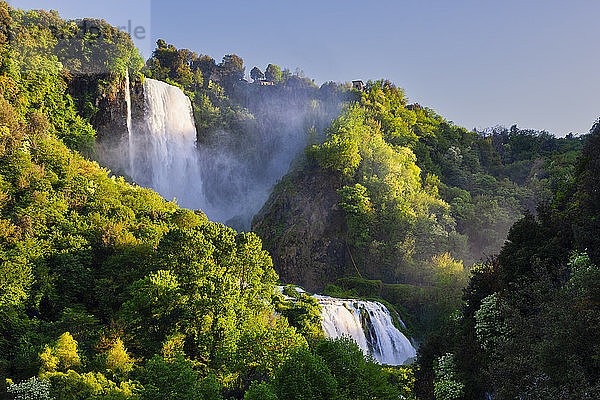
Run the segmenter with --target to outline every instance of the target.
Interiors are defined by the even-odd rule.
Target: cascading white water
[[[180,88],[147,77],[144,81],[144,117],[138,119],[134,100],[132,117],[132,100],[128,90],[124,93],[127,106],[127,141],[104,143],[102,150],[103,163],[110,168],[130,176],[139,185],[151,188],[169,200],[176,198],[180,206],[191,209],[201,209],[212,221],[224,223],[238,230],[249,230],[252,219],[268,199],[274,184],[288,171],[291,161],[308,144],[310,127],[320,130],[328,124],[341,108],[341,99],[335,97],[325,100],[310,100],[310,96],[286,91],[254,92],[247,105],[255,115],[238,109],[234,115],[227,114],[223,128],[213,127],[209,130],[201,130],[202,140],[200,145],[196,145],[196,133],[191,102]]]
[[[129,145],[130,169],[128,173],[138,184],[152,188],[168,199],[193,199],[198,201],[198,195],[201,191],[202,183],[198,176],[198,156],[195,145],[196,137],[196,132],[190,99],[178,88],[160,81],[146,78],[144,82],[144,97],[145,101],[144,124],[131,130]],[[198,204],[187,204],[179,202],[183,206],[194,207]]]
[[[125,91],[126,113],[127,111],[126,119],[126,123],[129,137],[131,136],[132,126],[131,98],[130,89],[130,82],[128,70],[126,68],[125,73],[125,83],[124,85]]]
[[[131,133],[132,129],[131,124],[131,94],[130,90],[131,90],[129,82],[129,70],[125,68],[125,103],[127,106],[127,143],[129,148],[131,148]],[[131,168],[131,157],[129,157],[129,168]]]
[[[372,354],[375,359],[382,364],[399,365],[416,356],[416,351],[407,337],[394,326],[390,312],[385,306],[378,302],[359,300],[344,300],[326,296],[314,295],[321,306],[322,326],[326,337],[338,338],[344,336],[349,337],[355,341],[365,354]]]
[[[127,133],[128,145],[128,151],[130,151],[132,140],[132,116],[131,105],[130,82],[128,68],[125,71],[125,86],[124,84],[125,91],[126,113],[127,113],[126,118]],[[132,160],[129,156],[129,167],[131,170],[132,164]]]
[[[394,324],[389,310],[380,302],[354,299],[341,299],[320,295],[310,295],[317,300],[321,307],[321,314],[322,326],[325,336],[332,338],[348,337],[356,342],[364,354],[371,354],[379,363],[391,365],[402,365],[416,356],[416,350],[408,339]],[[283,295],[285,299],[291,300],[295,299],[284,294],[284,287],[278,286],[277,291]],[[306,293],[302,288],[295,286],[291,287],[299,293]],[[403,321],[399,317],[398,322],[405,328]]]

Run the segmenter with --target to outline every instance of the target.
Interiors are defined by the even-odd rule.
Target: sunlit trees
[[[126,376],[132,370],[134,365],[134,361],[128,353],[121,339],[117,338],[112,344],[109,349],[106,355],[106,368],[116,373]]]
[[[271,82],[278,83],[283,80],[282,75],[281,68],[278,66],[273,64],[269,64],[266,69],[264,74],[266,80]]]
[[[238,56],[234,54],[224,55],[222,62],[218,66],[218,70],[222,81],[227,87],[231,87],[235,83],[244,78],[245,68],[243,64],[243,59]]]
[[[79,366],[81,362],[78,350],[77,343],[73,338],[69,332],[64,332],[58,339],[54,346],[46,346],[41,354],[40,352],[41,370],[44,371],[53,372],[59,370],[66,371],[75,367]]]

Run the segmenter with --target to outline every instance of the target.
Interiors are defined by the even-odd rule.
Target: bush
[[[290,356],[281,366],[276,372],[273,383],[277,397],[280,399],[293,400],[311,400],[334,399],[338,397],[337,384],[330,370],[322,358],[311,353],[309,349],[305,348],[300,348],[293,352]]]

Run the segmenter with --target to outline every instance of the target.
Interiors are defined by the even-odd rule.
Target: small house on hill
[[[361,80],[353,80],[352,83],[352,88],[361,91],[363,91],[364,87],[363,81]]]

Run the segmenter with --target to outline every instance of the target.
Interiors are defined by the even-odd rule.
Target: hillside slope
[[[283,280],[303,284],[312,289],[320,290],[342,276],[360,276],[367,279],[380,279],[386,282],[439,286],[449,275],[456,285],[466,279],[466,268],[476,261],[498,252],[510,227],[524,212],[549,199],[551,191],[562,185],[574,172],[574,163],[581,146],[579,138],[557,139],[544,132],[499,129],[489,132],[469,132],[446,121],[432,111],[417,105],[407,105],[403,92],[388,82],[380,81],[368,84],[357,103],[350,104],[328,129],[324,143],[308,149],[306,162],[300,163],[276,186],[270,199],[254,220],[253,228],[263,239]]]

